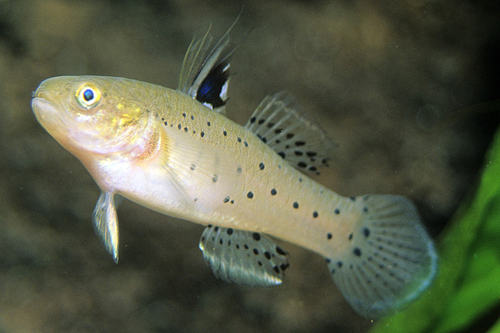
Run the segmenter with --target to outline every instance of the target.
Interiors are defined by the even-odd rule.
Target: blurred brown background
[[[30,108],[31,94],[42,80],[51,76],[89,74],[127,77],[175,88],[183,56],[194,33],[202,35],[212,22],[216,36],[222,34],[245,7],[233,34],[236,41],[252,30],[233,57],[228,116],[242,125],[265,95],[288,89],[339,145],[328,171],[318,180],[342,195],[387,193],[407,195],[415,201],[432,236],[437,236],[463,198],[474,188],[484,154],[498,123],[498,113],[476,104],[499,98],[500,51],[499,6],[495,1],[275,1],[48,0],[0,1],[0,332],[366,332],[373,323],[357,317],[341,296],[328,275],[323,258],[288,244],[282,244],[291,254],[291,266],[283,286],[268,289],[244,287],[218,282],[204,263],[197,244],[203,227],[157,214],[127,201],[120,206],[120,263],[116,266],[94,233],[90,217],[100,191],[82,165],[51,138],[37,123]]]

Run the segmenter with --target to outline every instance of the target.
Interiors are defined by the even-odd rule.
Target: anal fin
[[[206,263],[210,266],[215,276],[227,282],[234,282],[241,285],[260,286],[270,286],[282,284],[284,272],[289,266],[288,259],[285,252],[270,238],[259,233],[239,230],[231,228],[225,228],[209,225],[204,231],[201,238],[199,247],[203,251],[203,255]]]

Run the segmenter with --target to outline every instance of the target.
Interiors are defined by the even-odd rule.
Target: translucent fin
[[[327,258],[328,267],[333,279],[351,306],[361,315],[367,318],[377,318],[400,309],[415,299],[430,285],[437,270],[437,256],[432,242],[421,224],[415,207],[408,199],[399,196],[379,195],[366,196],[354,198],[354,203],[359,212],[361,219],[353,233],[348,235],[349,248],[341,257]]]
[[[250,118],[245,127],[255,134],[277,152],[281,156],[301,171],[319,174],[319,168],[327,165],[332,149],[337,146],[329,139],[324,131],[314,121],[307,119],[296,111],[296,104],[293,98],[283,91],[272,96],[265,97]]]
[[[113,260],[117,263],[119,258],[118,253],[119,240],[118,223],[116,208],[114,200],[114,194],[109,192],[101,192],[100,196],[95,207],[92,217],[97,234],[99,235],[109,253],[113,256]]]
[[[211,26],[203,37],[197,40],[193,39],[188,49],[184,58],[178,85],[178,90],[192,97],[213,110],[224,113],[224,106],[227,100],[227,91],[230,74],[229,69],[230,65],[229,60],[236,48],[234,44],[230,42],[229,34],[239,18],[238,17],[228,30],[215,44],[210,33]]]
[[[282,284],[284,272],[289,266],[288,260],[285,252],[274,242],[269,238],[259,233],[255,233],[228,228],[223,228],[215,226],[208,226],[204,231],[201,238],[199,247],[203,251],[203,255],[206,263],[210,266],[215,276],[225,281],[234,282],[238,284],[254,286],[270,286]]]

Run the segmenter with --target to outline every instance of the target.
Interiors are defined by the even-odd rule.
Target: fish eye
[[[77,90],[76,95],[77,102],[85,109],[90,109],[96,107],[99,103],[101,99],[101,93],[99,89],[93,85],[89,84],[84,84]]]

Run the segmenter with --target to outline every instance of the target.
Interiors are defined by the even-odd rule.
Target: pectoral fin
[[[118,221],[114,196],[113,192],[101,192],[100,196],[95,207],[92,217],[97,234],[99,235],[109,253],[113,256],[113,259],[117,264],[118,260],[118,248],[119,242]]]
[[[208,226],[203,233],[200,242],[200,248],[203,252],[204,259],[218,278],[229,282],[233,282],[244,285],[257,286],[270,286],[282,284],[285,269],[289,266],[288,259],[285,252],[270,238],[259,233],[239,230],[231,228],[223,228],[215,226]]]

